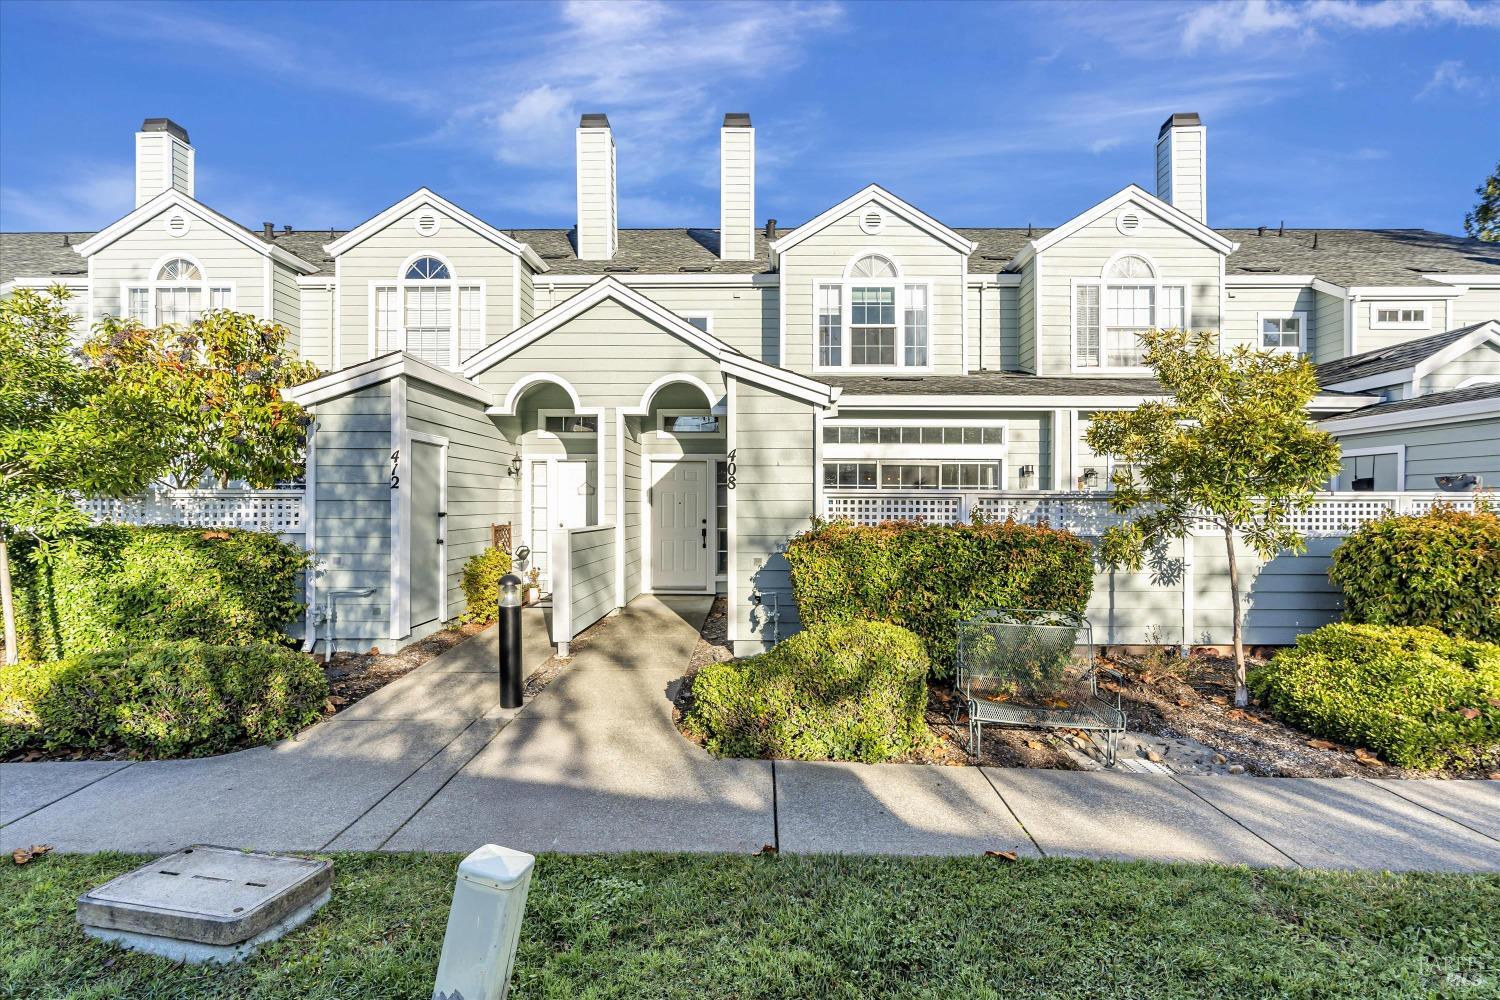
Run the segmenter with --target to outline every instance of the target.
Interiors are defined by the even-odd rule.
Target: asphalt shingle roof
[[[1324,420],[1338,420],[1408,411],[1450,404],[1489,399],[1500,399],[1500,382],[1486,383],[1393,401],[1379,403],[1324,418]]]
[[[1432,355],[1484,325],[1481,323],[1362,353],[1317,365],[1318,384],[1326,386],[1374,375],[1403,370]]]
[[[1422,273],[1500,273],[1500,245],[1422,230],[1327,229],[1319,230],[1290,229],[1279,235],[1275,229],[1222,229],[1218,232],[1241,245],[1226,261],[1227,274],[1310,274],[1339,285],[1444,286],[1421,277]],[[761,228],[755,230],[755,260],[722,262],[717,255],[717,229],[665,228],[661,229],[620,229],[617,256],[608,262],[578,260],[574,250],[571,229],[513,229],[505,231],[534,248],[554,274],[645,273],[701,273],[756,274],[771,272],[769,244]],[[83,270],[83,259],[62,243],[65,235],[73,245],[94,234],[78,233],[0,233],[0,282],[19,276],[41,276]],[[1048,228],[959,228],[954,230],[977,245],[967,264],[970,273],[995,273],[1003,270],[1028,241],[1050,232]],[[322,247],[346,232],[324,229],[277,232],[269,241],[328,273],[333,263]],[[246,229],[264,240],[262,230]]]

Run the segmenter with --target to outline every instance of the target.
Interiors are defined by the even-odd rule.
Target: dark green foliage
[[[22,659],[51,660],[81,652],[133,643],[194,639],[223,644],[254,641],[286,641],[282,630],[303,611],[301,573],[309,561],[300,549],[269,534],[248,531],[102,525],[61,537],[43,549],[31,543],[17,546],[17,609]]]
[[[692,690],[694,705],[685,723],[689,731],[704,738],[709,751],[725,756],[876,762],[899,758],[920,746],[928,738],[925,723],[929,661],[917,636],[901,628],[876,621],[810,627],[763,654],[741,661],[709,664],[696,673]]]
[[[1299,637],[1295,647],[1281,652],[1249,678],[1252,691],[1280,718],[1317,735],[1377,751],[1390,762],[1405,767],[1423,768],[1463,762],[1500,742],[1500,646],[1449,637],[1432,628],[1334,624]]]
[[[0,666],[0,754],[33,747],[52,750],[122,746],[149,757],[198,756],[285,738],[317,720],[329,690],[322,669],[310,658],[286,648],[264,643],[213,645],[188,641],[93,651],[61,660]]]
[[[1491,509],[1465,513],[1441,505],[1423,516],[1389,516],[1364,524],[1335,550],[1328,575],[1345,592],[1346,616],[1350,621],[1394,625],[1431,625],[1451,634],[1500,643],[1500,516]]]
[[[492,621],[496,619],[500,578],[511,571],[512,561],[509,554],[498,548],[488,548],[466,560],[462,571],[461,584],[468,605],[462,617],[464,621]]]
[[[994,608],[1025,608],[1083,613],[1092,588],[1093,566],[1090,544],[1069,532],[1008,522],[947,526],[894,522],[871,527],[839,522],[821,523],[790,541],[787,552],[799,614],[805,626],[865,620],[887,621],[918,634],[940,675],[952,675],[958,623]]]

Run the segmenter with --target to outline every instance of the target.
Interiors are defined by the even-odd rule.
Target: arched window
[[[448,266],[437,258],[425,256],[417,259],[408,266],[404,276],[407,281],[424,280],[446,281],[451,278]]]
[[[843,283],[818,285],[815,304],[818,335],[816,368],[926,368],[928,364],[928,284],[924,282],[902,282],[899,269],[890,256],[876,253],[860,255],[846,266]]]
[[[439,257],[427,253],[413,258],[398,271],[399,279],[388,283],[372,283],[372,355],[403,350],[441,367],[452,368],[484,346],[482,282],[460,283],[449,265]]]
[[[1187,322],[1186,285],[1163,282],[1155,265],[1143,253],[1123,252],[1111,258],[1101,270],[1100,280],[1080,280],[1075,283],[1073,323],[1074,327],[1074,369],[1133,369],[1142,366],[1141,335],[1152,328],[1184,328]]]
[[[125,315],[149,326],[172,324],[187,325],[197,320],[206,311],[233,307],[234,286],[227,282],[210,282],[199,264],[187,257],[173,257],[163,261],[152,270],[150,280],[135,284],[123,283],[121,287],[122,304]]]
[[[198,266],[193,262],[184,258],[175,258],[164,263],[157,274],[157,281],[202,281],[202,275]]]
[[[888,259],[882,256],[871,254],[863,257],[855,261],[850,267],[847,273],[850,277],[893,278],[899,276],[894,264]]]

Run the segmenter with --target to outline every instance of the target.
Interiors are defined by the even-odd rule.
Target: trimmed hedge
[[[878,621],[816,626],[797,633],[765,653],[741,661],[712,663],[699,670],[692,683],[693,705],[683,723],[687,731],[704,739],[710,752],[731,757],[878,762],[898,758],[921,746],[928,738],[925,722],[929,660],[918,637],[904,629]]]
[[[1433,628],[1346,624],[1332,624],[1298,637],[1294,648],[1277,653],[1268,664],[1251,672],[1249,687],[1279,718],[1322,737],[1375,750],[1393,764],[1423,769],[1463,762],[1500,743],[1500,646],[1447,636]]]
[[[951,674],[955,658],[957,623],[992,608],[1027,608],[1084,613],[1094,578],[1090,543],[1069,532],[1008,522],[950,526],[897,522],[865,527],[842,522],[823,522],[791,540],[786,554],[801,622],[808,626],[866,620],[891,622],[917,633],[941,676]]]
[[[1383,517],[1362,525],[1335,550],[1327,576],[1344,591],[1345,617],[1351,621],[1382,625],[1431,625],[1452,635],[1500,643],[1500,516],[1490,509],[1471,512],[1440,506],[1423,515]]]
[[[461,585],[466,598],[466,609],[462,617],[463,622],[480,621],[487,622],[496,620],[500,578],[511,571],[512,563],[511,556],[503,550],[491,547],[469,558],[464,564],[461,577]]]
[[[149,757],[199,756],[288,737],[317,720],[329,691],[323,671],[311,658],[283,647],[264,643],[217,645],[188,641],[88,652],[58,661],[0,666],[0,754],[34,747],[49,750],[122,746]]]
[[[303,612],[301,575],[309,561],[304,551],[269,534],[250,531],[151,526],[100,525],[68,536],[43,551],[33,543],[19,543],[14,560],[20,655],[23,659],[54,660],[85,651],[147,642],[195,639],[222,644],[262,641],[286,642],[284,629]]]

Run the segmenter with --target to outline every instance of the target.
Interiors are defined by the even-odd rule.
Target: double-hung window
[[[1073,296],[1074,368],[1135,369],[1143,365],[1142,333],[1154,328],[1185,329],[1189,323],[1186,285],[1163,283],[1152,263],[1138,254],[1124,254],[1112,259],[1099,279],[1075,280]]]
[[[885,256],[870,254],[857,259],[848,268],[843,282],[817,284],[814,295],[816,333],[815,360],[817,369],[898,368],[926,369],[930,364],[929,343],[929,310],[930,290],[927,284],[902,281],[894,263]]]
[[[425,255],[409,261],[396,282],[371,286],[372,355],[401,350],[441,367],[456,369],[463,360],[484,347],[484,285],[459,281],[447,263],[435,256]]]
[[[198,320],[206,311],[233,308],[233,286],[209,281],[200,266],[191,259],[180,257],[167,260],[157,268],[149,282],[138,284],[125,283],[122,287],[122,305],[125,316],[148,326],[173,324],[188,325]]]
[[[1287,353],[1299,353],[1307,349],[1304,338],[1307,317],[1305,312],[1295,312],[1282,314],[1262,313],[1257,317],[1260,335],[1259,349]]]
[[[1380,303],[1371,303],[1370,328],[1375,329],[1429,329],[1431,324],[1428,307],[1424,304]]]

